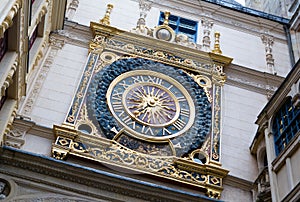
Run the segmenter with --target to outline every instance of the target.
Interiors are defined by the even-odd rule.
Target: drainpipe
[[[291,64],[291,68],[293,68],[295,64],[295,60],[293,48],[291,38],[290,29],[289,31],[289,26],[287,25],[283,25],[283,26],[286,36],[288,44],[289,55],[290,57]]]

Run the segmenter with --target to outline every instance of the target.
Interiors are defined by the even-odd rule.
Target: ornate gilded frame
[[[222,190],[222,179],[227,175],[228,171],[222,168],[220,163],[221,107],[222,87],[226,79],[223,68],[233,60],[218,53],[204,52],[164,41],[127,32],[118,29],[107,25],[91,22],[91,27],[94,37],[90,43],[90,48],[83,74],[76,93],[65,121],[61,126],[55,125],[54,132],[56,136],[56,140],[52,147],[52,153],[54,158],[65,160],[68,155],[72,155],[111,165],[125,168],[131,170],[173,180],[201,188],[205,189],[208,196],[214,198],[219,198]],[[204,89],[207,96],[212,105],[212,120],[211,133],[201,147],[194,151],[187,157],[181,158],[173,156],[154,156],[131,150],[119,144],[118,142],[101,137],[87,116],[86,106],[84,104],[87,91],[93,72],[98,71],[105,66],[112,63],[122,57],[138,57],[148,59],[173,66],[182,69],[193,78],[196,83]],[[194,160],[195,154],[202,154],[206,159],[205,164],[200,164]],[[83,123],[90,130],[88,135],[82,132],[77,127]],[[122,131],[114,131],[117,133],[122,133]]]

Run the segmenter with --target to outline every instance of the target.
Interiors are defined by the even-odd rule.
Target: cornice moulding
[[[253,189],[253,182],[243,179],[230,175],[227,175],[225,179],[224,177],[224,185],[231,186],[237,188],[242,189],[246,191],[252,191]]]
[[[54,141],[55,139],[52,128],[48,128],[43,126],[38,125],[37,126],[35,122],[21,118],[20,119],[20,116],[16,118],[13,123],[13,127],[22,131],[26,131],[26,134],[29,134],[41,137],[52,140]]]
[[[92,38],[92,33],[89,27],[87,26],[81,25],[75,22],[69,21],[65,21],[64,28],[64,30],[59,30],[51,33],[51,37],[62,39],[67,43],[80,46],[81,47],[88,48],[89,43]]]
[[[110,39],[115,39],[115,40],[124,42],[131,45],[138,46],[145,48],[149,48],[158,52],[160,51],[184,58],[195,61],[210,64],[217,64],[222,66],[226,66],[230,64],[233,59],[224,55],[212,53],[210,52],[206,52],[192,48],[176,44],[177,43],[168,42],[150,37],[148,37],[130,32],[124,31],[114,27],[102,25],[95,22],[91,22],[90,25],[94,36],[99,35],[105,36]],[[196,67],[194,70],[196,71]],[[192,70],[194,69],[189,69]]]
[[[199,194],[180,190],[131,178],[103,171],[57,160],[47,157],[39,155],[34,155],[30,153],[21,152],[17,150],[7,147],[1,149],[0,158],[3,166],[0,169],[0,173],[6,174],[15,178],[22,178],[39,184],[42,186],[46,185],[57,188],[61,190],[67,190],[79,194],[92,197],[95,199],[118,200],[124,199],[125,196],[127,199],[152,200],[185,201],[219,201],[217,200],[211,199]],[[44,175],[48,177],[46,178],[40,177]],[[85,189],[87,185],[90,189]]]
[[[273,94],[282,82],[283,82],[284,78],[279,76],[274,75],[264,72],[257,71],[252,69],[234,64],[230,64],[229,66],[224,68],[224,71],[227,77],[227,81],[226,84],[235,86],[239,87],[268,96],[268,93]]]
[[[159,40],[152,38],[129,32],[124,31],[113,27],[99,25],[95,22],[91,22],[92,30],[88,27],[71,21],[65,21],[65,29],[51,34],[51,37],[58,38],[68,43],[85,47],[97,32],[101,30],[102,34],[105,33],[110,38],[114,38],[119,39],[129,44],[138,44],[139,46],[150,47],[155,50],[159,50],[169,52],[172,50],[172,54],[195,60],[196,61],[203,59],[207,60],[208,63],[214,62],[218,62],[222,65],[228,65],[232,60],[232,58],[226,56],[198,50],[184,46]]]

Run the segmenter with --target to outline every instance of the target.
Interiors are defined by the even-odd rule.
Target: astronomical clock
[[[216,53],[196,50],[173,43],[175,36],[167,24],[156,27],[152,38],[123,31],[105,24],[91,22],[91,26],[94,36],[90,43],[90,51],[81,80],[64,123],[54,126],[56,140],[52,148],[53,156],[58,159],[65,160],[71,155],[105,164],[155,176],[201,188],[207,195],[213,198],[219,198],[222,190],[222,179],[227,175],[228,171],[222,168],[220,163],[221,109],[221,100],[222,86],[225,81],[225,77],[222,68],[230,63],[232,59]],[[161,39],[160,32],[164,35]],[[165,33],[170,34],[168,38]]]

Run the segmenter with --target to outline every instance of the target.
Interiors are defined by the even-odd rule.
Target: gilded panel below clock
[[[181,157],[186,155],[193,150],[200,148],[211,130],[212,114],[211,105],[203,88],[198,85],[187,73],[180,69],[154,61],[140,58],[127,58],[120,59],[105,67],[92,76],[90,85],[88,88],[86,98],[86,106],[87,116],[97,130],[108,139],[113,139],[128,148],[139,152],[152,155],[175,156]]]

